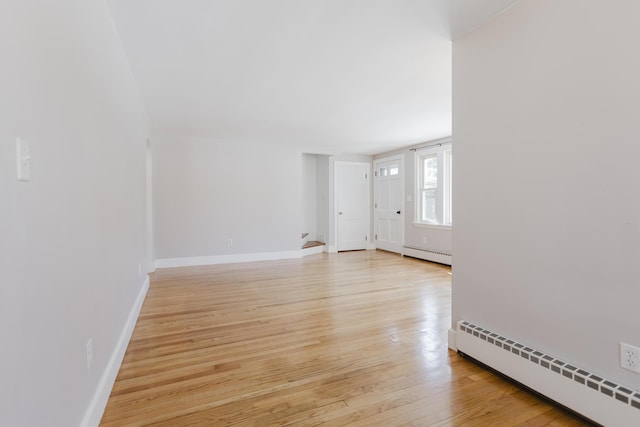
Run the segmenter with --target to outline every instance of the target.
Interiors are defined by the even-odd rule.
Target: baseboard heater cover
[[[452,261],[452,254],[445,250],[433,249],[421,248],[409,246],[402,246],[402,255],[408,256],[420,259],[431,261],[448,265],[451,265]]]
[[[604,426],[621,426],[640,425],[640,392],[606,379],[572,364],[466,321],[459,321],[457,325],[456,342],[458,350],[462,353],[469,356],[577,413]]]
[[[450,256],[452,256],[452,254],[444,250],[434,249],[429,249],[416,247],[410,246],[404,246],[405,249],[419,250],[420,251],[431,253],[439,255]]]

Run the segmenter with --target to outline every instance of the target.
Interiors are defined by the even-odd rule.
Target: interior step
[[[317,241],[308,241],[303,245],[302,249],[305,249],[314,247],[321,246],[325,245],[325,243]]]

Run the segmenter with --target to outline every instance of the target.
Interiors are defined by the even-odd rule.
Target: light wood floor
[[[320,254],[297,260],[158,270],[152,277],[150,289],[105,412],[101,425],[214,426],[330,425],[389,426],[580,426],[586,423],[447,350],[447,333],[450,323],[450,293],[451,273],[448,267],[378,251],[362,251],[328,255]]]

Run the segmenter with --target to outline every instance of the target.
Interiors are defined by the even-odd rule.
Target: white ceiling
[[[194,136],[237,141],[298,144],[305,152],[375,154],[396,148],[451,135],[451,41],[490,18],[518,0],[108,0],[111,11],[151,120],[153,135]]]

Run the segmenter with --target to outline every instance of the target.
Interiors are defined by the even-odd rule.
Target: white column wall
[[[305,154],[302,154],[302,190],[303,212],[303,223],[300,231],[308,234],[307,241],[317,240],[317,166],[316,168],[317,156],[314,154]]]
[[[464,319],[501,333],[628,386],[640,389],[640,375],[619,368],[619,341],[640,345],[638,305],[640,298],[640,202],[638,195],[640,147],[640,56],[638,52],[640,3],[630,0],[523,0],[505,13],[454,44],[454,78],[455,208],[453,290],[453,322]]]

